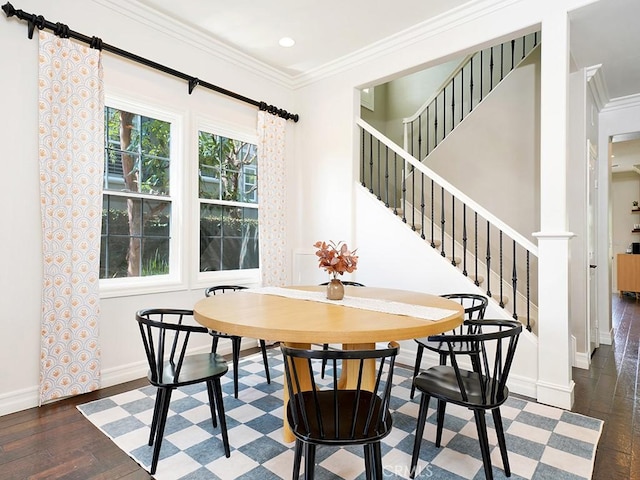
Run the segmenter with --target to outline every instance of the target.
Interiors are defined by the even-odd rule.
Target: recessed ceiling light
[[[284,37],[279,40],[279,45],[286,48],[291,47],[295,45],[295,41],[292,38],[288,37]]]

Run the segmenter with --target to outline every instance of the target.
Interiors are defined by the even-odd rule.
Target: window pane
[[[166,198],[170,193],[171,123],[114,108],[105,107],[105,163],[101,257],[101,278],[107,278],[158,275],[169,273],[170,248],[171,202]],[[139,193],[162,197],[157,200],[139,197]],[[109,191],[127,192],[128,196],[110,195]]]
[[[257,203],[257,145],[200,131],[198,136],[199,140],[199,198],[253,203]]]
[[[257,209],[217,205],[201,204],[200,255],[200,271],[214,271],[258,268],[259,264],[258,243],[258,230]]]

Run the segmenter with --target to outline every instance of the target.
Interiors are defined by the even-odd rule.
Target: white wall
[[[3,183],[0,189],[0,217],[2,221],[0,252],[3,273],[0,277],[0,324],[3,334],[0,338],[0,363],[4,366],[0,384],[0,414],[36,405],[39,369],[40,296],[42,279],[38,159],[37,148],[37,85],[38,43],[26,38],[26,24],[16,19],[7,19],[3,16],[0,31],[0,72],[0,89],[3,93],[2,108],[5,121],[0,132],[0,156],[3,160]],[[49,21],[66,23],[73,30],[89,35],[101,36],[103,41],[257,100],[263,100],[290,111],[295,111],[292,94],[275,75],[271,79],[258,68],[249,69],[239,63],[223,60],[195,42],[182,41],[168,35],[161,28],[142,24],[94,2],[67,0],[49,2],[22,0],[16,7],[31,13],[43,14]],[[154,306],[192,306],[203,294],[205,282],[197,282],[194,272],[197,268],[197,234],[185,237],[181,254],[188,267],[180,281],[166,293],[102,298],[100,335],[103,386],[145,376],[146,370],[141,343],[134,318],[136,309]],[[189,96],[186,82],[105,53],[103,57],[105,90],[109,93],[119,93],[140,102],[178,111],[183,117],[187,129],[192,128],[197,118],[206,118],[214,124],[255,134],[257,108],[199,87]],[[178,206],[184,209],[185,233],[197,231],[185,226],[198,216],[190,181],[185,174]],[[182,146],[184,157],[179,161],[194,172],[197,155],[195,133],[192,141]],[[294,145],[295,129],[290,121],[287,133],[290,145]]]

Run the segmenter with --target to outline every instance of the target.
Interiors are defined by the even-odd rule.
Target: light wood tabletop
[[[451,330],[462,323],[464,310],[460,303],[434,295],[410,291],[381,288],[345,286],[345,296],[375,299],[449,310],[448,314],[437,320],[427,319],[345,306],[339,302],[329,303],[240,290],[227,294],[208,297],[197,302],[194,307],[194,318],[209,329],[245,337],[279,341],[296,348],[310,348],[310,344],[342,344],[343,349],[371,349],[378,342],[412,339],[436,334]],[[349,373],[353,367],[347,360],[343,365],[340,381],[341,388],[351,388],[352,379],[358,377]],[[373,384],[375,368],[374,364],[366,364],[365,382]],[[326,291],[326,286],[297,286],[289,288],[310,291]],[[287,422],[283,423],[283,438],[290,443],[294,438]],[[288,391],[285,384],[284,393],[284,406],[288,400]],[[302,378],[303,390],[308,387],[308,382]]]
[[[274,295],[252,293],[241,290],[229,294],[207,297],[197,302],[194,307],[194,316],[199,323],[211,329],[241,336],[266,339],[291,343],[330,343],[361,344],[418,338],[451,330],[463,322],[463,307],[457,302],[434,295],[418,292],[381,288],[346,286],[345,296],[381,299],[414,305],[439,308],[454,311],[440,320],[429,320],[403,315],[378,312],[359,308],[346,307],[338,303],[326,303],[297,299]],[[327,287],[315,286],[295,286],[297,290],[324,291]]]

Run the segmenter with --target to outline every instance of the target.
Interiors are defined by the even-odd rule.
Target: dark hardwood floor
[[[604,420],[604,427],[597,451],[593,480],[623,479],[640,479],[640,416],[637,408],[640,398],[638,387],[640,380],[638,376],[640,337],[640,302],[631,296],[613,296],[612,311],[614,334],[612,346],[602,345],[595,352],[590,370],[573,369],[573,377],[576,385],[573,411]]]
[[[4,480],[27,479],[104,480],[108,479],[147,480],[153,478],[132,460],[76,410],[77,405],[149,384],[145,378],[135,381],[72,398],[39,408],[34,408],[0,417],[0,478]],[[602,345],[594,354],[592,367],[589,371],[578,369],[572,370],[576,384],[574,411],[604,420],[605,424],[597,452],[593,480],[603,480],[640,478],[640,417],[635,414],[638,401],[638,364],[640,341],[640,303],[632,297],[617,297],[613,298],[613,323],[615,331],[613,346]]]

